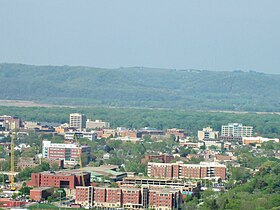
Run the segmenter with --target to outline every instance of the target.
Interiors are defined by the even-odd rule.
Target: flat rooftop
[[[71,176],[75,175],[76,176],[80,176],[88,174],[88,172],[84,172],[76,170],[69,170],[65,171],[53,171],[55,172],[48,171],[40,172],[40,174],[45,175],[60,176]]]

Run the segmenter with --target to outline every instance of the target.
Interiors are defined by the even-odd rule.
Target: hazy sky
[[[280,73],[280,0],[274,0],[138,0],[16,0],[0,0],[0,62],[7,62],[33,64],[64,65],[83,65],[101,67],[115,67],[140,66],[174,68],[189,68],[215,70],[252,70],[271,73]]]

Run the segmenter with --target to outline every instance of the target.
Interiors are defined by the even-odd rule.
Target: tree
[[[30,190],[33,188],[25,186],[23,187],[19,190],[21,193],[21,194],[26,195],[30,195]]]

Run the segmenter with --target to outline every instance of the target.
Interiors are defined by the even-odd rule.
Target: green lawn
[[[51,204],[37,204],[39,205],[35,205],[28,207],[28,209],[32,209],[33,210],[38,209],[42,210],[47,209],[58,209],[60,208]],[[77,208],[66,208],[62,207],[59,209],[63,210],[70,209],[74,210],[78,210]],[[83,209],[83,208],[79,208],[79,210],[84,210]]]

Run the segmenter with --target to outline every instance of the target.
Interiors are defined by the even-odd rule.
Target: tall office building
[[[222,125],[221,134],[221,136],[226,137],[251,137],[253,133],[253,127],[251,126],[243,126],[242,124],[236,123],[230,123],[227,125]]]
[[[76,113],[72,113],[71,115],[70,113],[70,122],[69,120],[70,127],[71,127],[81,130],[84,128],[86,128],[86,118],[85,114]]]

